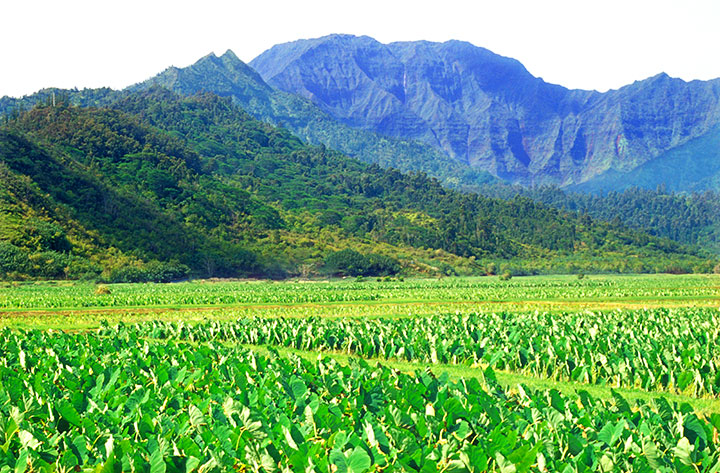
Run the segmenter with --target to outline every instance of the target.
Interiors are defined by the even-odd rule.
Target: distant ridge
[[[354,128],[342,123],[309,100],[274,88],[267,84],[256,71],[244,63],[231,50],[220,56],[209,54],[186,68],[171,68],[146,81],[128,88],[131,92],[158,85],[182,94],[191,94],[205,91],[229,98],[258,119],[286,128],[310,144],[321,144],[366,162],[378,164],[384,167],[394,167],[403,171],[425,172],[440,179],[448,186],[473,189],[494,179],[488,172],[478,169],[471,169],[439,150],[416,140],[381,136],[371,131]]]
[[[245,65],[230,49],[222,55],[209,54],[187,68],[172,67],[150,79],[119,92],[108,89],[62,91],[47,89],[22,99],[0,98],[0,113],[26,109],[56,92],[68,95],[73,104],[101,106],[111,103],[117,96],[159,85],[183,94],[210,92],[229,98],[258,119],[287,128],[307,143],[324,145],[369,163],[430,175],[449,187],[475,191],[500,180],[525,186],[552,185],[575,190],[601,192],[637,186],[653,189],[660,185],[678,191],[720,190],[720,150],[714,138],[720,122],[720,79],[685,82],[663,73],[605,93],[567,89],[532,76],[519,61],[461,41],[436,42],[416,41],[383,44],[367,36],[333,35],[276,45]]]
[[[484,170],[509,181],[524,184],[552,184],[568,186],[590,182],[607,173],[621,176],[710,131],[720,123],[720,80],[686,82],[661,74],[606,93],[570,89],[547,83],[531,75],[520,62],[461,41],[438,43],[423,41],[383,44],[367,36],[331,35],[325,37],[276,45],[249,63],[271,86],[307,98],[346,125],[398,138],[418,140],[439,149],[466,167]],[[712,150],[712,156],[703,159],[720,159],[720,150]],[[712,184],[688,183],[692,188]]]

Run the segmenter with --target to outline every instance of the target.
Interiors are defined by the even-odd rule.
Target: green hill
[[[308,146],[285,130],[255,120],[228,100],[208,93],[184,98],[160,87],[141,92],[121,94],[106,108],[69,106],[66,102],[40,106],[9,118],[0,131],[0,178],[4,181],[0,198],[0,273],[14,277],[102,277],[110,280],[171,279],[190,274],[202,276],[279,276],[314,273],[365,274],[396,272],[436,274],[483,273],[492,267],[520,272],[583,270],[655,271],[660,270],[706,270],[712,263],[694,251],[670,241],[612,227],[518,197],[510,202],[447,190],[423,174],[407,174],[358,161],[322,147]]]

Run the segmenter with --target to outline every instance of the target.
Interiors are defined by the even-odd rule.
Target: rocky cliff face
[[[310,100],[269,86],[256,71],[238,59],[231,50],[220,56],[209,54],[186,68],[170,68],[150,79],[128,89],[135,90],[156,86],[161,86],[183,94],[192,94],[205,91],[231,98],[254,117],[289,129],[297,136],[311,144],[321,144],[366,162],[378,164],[383,167],[393,167],[403,171],[423,172],[439,178],[449,186],[472,190],[494,179],[490,174],[479,169],[473,169],[459,162],[439,149],[418,141],[382,136],[368,128],[354,127],[342,123]]]
[[[341,35],[277,45],[249,63],[271,86],[305,97],[345,124],[392,137],[418,140],[438,148],[465,165],[523,184],[551,183],[565,185],[582,183],[608,172],[628,172],[666,152],[706,133],[720,122],[720,80],[685,82],[663,74],[605,93],[569,89],[547,83],[533,76],[518,62],[464,42],[450,41],[445,43],[413,42],[382,44],[371,38]]]

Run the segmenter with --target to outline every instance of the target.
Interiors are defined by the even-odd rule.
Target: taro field
[[[654,276],[528,277],[502,281],[494,277],[468,279],[286,282],[231,281],[107,286],[107,291],[82,283],[4,284],[0,292],[0,473],[21,472],[380,472],[719,472],[720,464],[720,276]]]

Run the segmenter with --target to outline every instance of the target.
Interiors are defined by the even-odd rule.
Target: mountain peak
[[[199,62],[207,60],[214,60],[218,58],[214,52],[210,52],[198,60],[197,62]]]
[[[231,49],[228,49],[221,57],[221,59],[223,59],[235,62],[242,62],[237,56]]]

